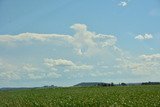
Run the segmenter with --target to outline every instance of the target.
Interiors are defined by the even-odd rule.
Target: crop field
[[[147,85],[149,86],[123,86],[103,87],[76,87],[60,88],[36,89],[20,90],[0,91],[0,107],[160,107],[160,85],[151,85],[153,86]]]

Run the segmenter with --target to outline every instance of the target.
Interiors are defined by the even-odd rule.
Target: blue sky
[[[17,86],[15,87],[24,86],[37,86],[50,85],[52,84],[60,86],[69,86],[80,82],[89,81],[116,82],[114,83],[125,82],[159,81],[160,74],[160,20],[160,0],[151,0],[146,2],[146,0],[78,0],[35,0],[16,0],[12,1],[8,0],[1,0],[0,3],[0,78],[0,87]]]

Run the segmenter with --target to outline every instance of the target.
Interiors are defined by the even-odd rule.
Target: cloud
[[[17,44],[21,46],[22,45],[25,43],[26,44],[32,45],[36,41],[45,43],[60,44],[64,46],[65,48],[66,44],[65,44],[67,41],[68,45],[72,45],[74,49],[77,54],[78,55],[83,56],[81,55],[87,56],[96,55],[94,54],[100,53],[106,47],[111,47],[115,45],[117,40],[117,39],[114,35],[98,34],[95,33],[87,30],[87,25],[83,24],[79,24],[79,23],[72,25],[70,28],[76,31],[74,35],[70,35],[52,34],[46,34],[28,33],[24,33],[16,35],[0,35],[0,44],[6,45],[9,46],[15,45]]]
[[[115,45],[117,40],[117,38],[113,35],[97,34],[94,32],[89,31],[87,30],[87,26],[83,24],[75,24],[70,27],[76,31],[76,32],[73,37],[74,37],[74,41],[72,43],[74,46],[77,53],[77,55],[82,55],[89,56],[99,53],[103,50],[103,48],[107,47],[111,47]]]
[[[50,72],[46,74],[46,77],[51,78],[58,78],[62,76],[62,75],[55,72]]]
[[[67,71],[74,71],[85,70],[89,70],[93,69],[93,66],[89,65],[81,64],[76,64],[69,60],[63,59],[53,59],[45,58],[44,60],[44,64],[48,66],[49,67],[54,68],[61,67],[67,69]]]
[[[75,24],[70,27],[72,29],[77,30],[75,31],[79,32],[87,31],[87,26],[84,24],[77,23],[79,24]]]
[[[44,34],[30,33],[21,33],[23,34],[13,35],[0,35],[0,42],[12,42],[23,41],[27,41],[25,42],[33,40],[42,41],[50,40],[58,38],[61,38],[67,41],[72,41],[73,39],[71,36],[67,35],[52,34]]]
[[[12,80],[18,80],[22,78],[19,76],[19,75],[12,71],[8,71],[4,72],[0,72],[0,79],[1,81]]]
[[[120,59],[116,60],[120,63],[117,65],[119,65],[118,69],[120,69],[120,68],[127,71],[131,71],[132,74],[136,75],[147,76],[151,76],[160,75],[159,68],[160,70],[160,55],[158,54],[152,54],[148,55],[140,55],[140,56],[136,58],[132,57],[127,58],[126,56],[126,58],[124,57]]]
[[[124,7],[128,5],[129,4],[125,1],[121,1],[118,5],[122,7]]]
[[[99,35],[95,35],[94,38],[96,42],[98,42],[101,47],[114,46],[116,43],[117,42],[117,38],[115,36],[111,35],[97,34]]]
[[[52,78],[57,78],[61,77],[61,74],[54,72],[57,70],[50,69],[52,70],[47,70],[42,67],[38,67],[32,64],[19,64],[11,63],[11,62],[0,59],[0,81],[6,81],[21,80],[35,80],[39,79]]]
[[[7,62],[7,61],[0,59],[0,79],[1,81],[12,80],[18,80],[22,78],[18,75],[18,73],[14,71],[18,71],[17,67],[13,64]]]
[[[146,61],[160,61],[160,54],[152,54],[148,55],[141,55],[140,58]]]
[[[35,66],[34,68],[34,65],[30,64],[24,64],[22,67],[22,69],[28,72],[34,72],[38,70]]]
[[[146,40],[153,39],[153,36],[150,34],[145,34],[143,35],[139,35],[135,37],[135,39],[142,40]]]
[[[55,48],[57,56],[62,57],[58,54],[60,49],[65,50],[65,47],[70,46],[71,51],[74,51],[68,54],[74,55],[78,58],[80,55],[80,58],[88,58],[85,56],[89,56],[96,55],[94,56],[108,55],[105,53],[111,53],[111,51],[115,50],[117,39],[114,35],[100,34],[98,34],[94,32],[88,31],[87,26],[88,25],[82,24],[75,24],[71,26],[71,29],[75,30],[75,34],[71,35],[55,34],[47,34],[27,33],[23,33],[16,35],[0,35],[0,45],[1,47],[5,46],[9,46],[7,48],[10,52],[10,46],[15,45],[17,49],[17,53],[24,55],[24,53],[21,53],[21,49],[28,44],[27,49],[35,49],[34,45],[38,43],[38,45],[42,43],[43,44],[39,46],[45,45],[44,43],[50,44],[46,46],[53,46],[50,48]],[[44,60],[44,64],[47,66],[41,66],[40,62],[36,61],[37,65],[33,63],[18,63],[17,59],[13,59],[13,63],[12,61],[7,61],[5,62],[4,60],[0,61],[0,80],[9,80],[7,81],[16,80],[39,80],[51,78],[60,78],[64,72],[68,73],[67,75],[73,74],[69,72],[73,72],[76,71],[78,76],[80,74],[88,75],[89,73],[86,72],[91,72],[94,68],[94,64],[84,64],[80,62],[75,62],[71,60],[73,59],[66,60],[68,59],[56,59],[46,58],[48,57],[47,55],[45,59]],[[35,53],[30,55],[31,58]],[[59,49],[59,45],[61,46]],[[44,56],[43,52],[43,58],[46,54]],[[61,55],[65,54],[62,53]],[[81,57],[84,56],[86,57]]]
[[[44,63],[48,66],[52,67],[57,66],[74,66],[75,65],[72,61],[61,59],[54,60],[52,59],[46,58],[45,60],[44,58]]]

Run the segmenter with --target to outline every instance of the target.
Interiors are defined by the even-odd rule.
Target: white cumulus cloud
[[[76,32],[74,36],[72,37],[74,37],[74,41],[72,42],[78,55],[84,55],[89,56],[93,55],[97,53],[100,53],[101,50],[103,50],[103,48],[107,47],[111,47],[116,44],[117,39],[114,35],[98,34],[94,33],[96,32],[92,32],[87,30],[87,26],[84,24],[75,24],[70,27],[76,31]]]
[[[11,63],[11,62],[0,59],[0,81],[5,81],[20,80],[24,80],[22,79],[27,80],[25,79],[30,80],[44,79],[47,78],[57,78],[61,77],[61,74],[60,74],[54,71],[57,71],[55,70],[45,70],[44,68],[35,66],[36,65],[30,64],[19,64]]]
[[[57,60],[46,58],[45,60],[44,58],[44,63],[48,66],[54,67],[55,66],[74,66],[75,64],[71,61],[63,59],[57,59]]]
[[[69,71],[86,70],[90,70],[93,69],[93,66],[89,65],[81,64],[76,64],[69,60],[63,59],[53,59],[45,58],[44,60],[44,64],[47,65],[47,66],[52,68],[61,67],[65,68]]]
[[[124,58],[126,57],[116,60],[120,63],[118,64],[120,69],[121,67],[123,70],[130,71],[134,74],[136,75],[147,76],[145,75],[150,76],[160,75],[159,68],[160,70],[160,54],[151,54],[149,55],[140,55],[139,57],[135,58],[131,57],[133,58],[129,57],[131,58]]]
[[[84,24],[82,24],[78,23],[73,25],[69,28],[75,29],[74,30],[82,32],[80,31],[86,31],[87,30],[87,26]]]
[[[124,7],[128,5],[129,4],[125,1],[121,1],[118,5]]]
[[[153,39],[153,36],[150,34],[145,34],[143,35],[139,35],[135,37],[135,39],[142,40],[146,40]]]
[[[144,59],[146,61],[153,61],[157,60],[158,61],[159,60],[160,62],[160,54],[149,54],[147,55],[141,55],[140,58]]]

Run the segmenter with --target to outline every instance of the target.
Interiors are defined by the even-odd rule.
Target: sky
[[[64,86],[70,86],[82,82],[112,82],[117,83],[126,82],[126,83],[154,81],[160,81],[160,5],[160,1],[158,0],[133,0],[57,0],[0,0],[0,87],[29,87],[49,85]]]

